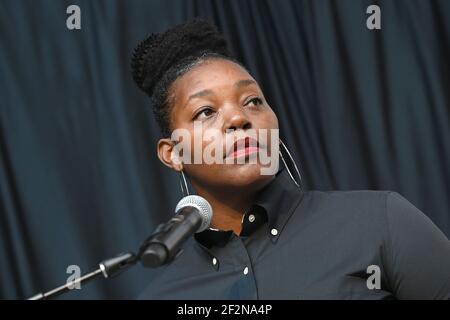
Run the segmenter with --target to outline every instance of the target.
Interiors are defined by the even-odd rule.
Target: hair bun
[[[196,18],[181,24],[173,27],[162,33],[152,33],[145,38],[133,51],[131,62],[132,75],[134,80],[140,88],[150,96],[152,95],[155,85],[167,70],[178,62],[190,56],[200,55],[205,52],[214,52],[228,57],[230,56],[225,39],[215,26],[205,20]]]

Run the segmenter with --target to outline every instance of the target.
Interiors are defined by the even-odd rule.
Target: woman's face
[[[186,151],[192,155],[190,163],[174,164],[174,143],[168,139],[161,139],[158,144],[158,153],[161,161],[170,167],[178,171],[182,169],[196,188],[227,190],[235,190],[240,187],[259,188],[272,179],[273,175],[263,174],[261,170],[264,166],[256,154],[263,151],[271,157],[273,129],[278,130],[278,121],[275,114],[268,104],[258,84],[248,72],[240,66],[232,61],[221,59],[209,59],[193,68],[175,81],[172,85],[169,94],[169,100],[172,105],[171,114],[171,130],[189,133],[187,140],[185,134],[178,147],[182,146],[184,156]],[[203,156],[210,155],[223,160],[213,163],[204,161],[200,163],[194,162],[194,155],[200,148]],[[212,151],[212,146],[219,147]],[[200,127],[202,134],[198,134]],[[256,141],[248,138],[256,138]]]

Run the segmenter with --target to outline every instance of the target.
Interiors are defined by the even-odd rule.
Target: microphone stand
[[[67,283],[45,293],[39,293],[26,300],[44,300],[52,298],[64,293],[72,290],[77,284],[86,283],[102,275],[106,278],[110,278],[116,276],[135,264],[140,260],[145,267],[155,268],[165,264],[169,264],[181,254],[184,249],[178,248],[184,240],[183,235],[176,234],[172,236],[168,233],[176,223],[180,223],[180,227],[187,228],[191,224],[195,224],[189,214],[186,218],[178,214],[167,223],[158,225],[155,230],[142,244],[137,255],[131,252],[122,253],[115,257],[101,262],[98,269],[81,277]]]
[[[39,293],[27,299],[28,300],[45,300],[50,299],[69,291],[73,289],[76,285],[89,282],[94,279],[102,275],[106,278],[110,278],[116,276],[136,263],[139,259],[136,255],[130,252],[122,253],[115,257],[110,259],[105,260],[99,264],[99,268],[96,270],[72,281],[66,283],[66,284],[44,293]]]

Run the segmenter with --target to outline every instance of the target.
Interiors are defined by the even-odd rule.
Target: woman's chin
[[[225,185],[232,185],[237,187],[242,186],[246,186],[256,184],[267,180],[271,178],[271,176],[263,175],[261,165],[257,164],[234,164],[232,165],[228,165],[222,172],[220,180],[225,181]]]
[[[215,189],[228,190],[236,189],[236,190],[240,189],[244,192],[251,189],[258,189],[263,186],[272,179],[273,175],[264,175],[263,165],[257,164],[250,164],[233,164],[211,165],[204,165],[201,167],[191,167],[188,171],[188,176],[199,185],[204,185],[204,188],[211,187]]]

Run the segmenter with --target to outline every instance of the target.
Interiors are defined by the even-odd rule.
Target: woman
[[[185,245],[184,252],[161,272],[142,294],[144,299],[383,299],[450,298],[450,243],[444,234],[421,212],[396,192],[384,191],[342,191],[326,192],[302,190],[299,175],[294,174],[295,163],[285,165],[289,152],[277,137],[278,123],[277,117],[265,99],[260,87],[244,66],[229,55],[223,35],[205,21],[195,19],[159,34],[152,34],[136,47],[132,61],[133,76],[138,86],[151,97],[154,112],[164,137],[158,141],[157,151],[161,162],[190,181],[196,193],[206,199],[214,210],[210,228],[197,234]],[[199,148],[204,156],[210,140],[205,138],[205,130],[213,131],[216,145],[215,154],[224,152],[211,163],[190,161]],[[264,150],[278,166],[278,146],[284,167],[271,173],[262,174],[265,167],[259,157]],[[183,139],[175,139],[174,131],[187,133]],[[200,135],[196,131],[200,123],[202,130]]]

